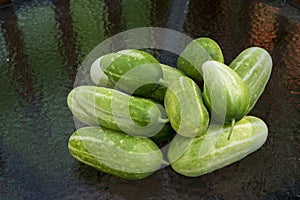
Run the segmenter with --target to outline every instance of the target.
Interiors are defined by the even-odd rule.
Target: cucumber
[[[91,67],[90,72],[90,76],[93,82],[98,86],[110,88],[114,88],[114,84],[111,82],[107,76],[102,70],[100,66],[104,64],[104,59],[102,59],[106,56],[110,56],[108,55],[104,55],[94,61]]]
[[[216,61],[207,61],[202,66],[204,82],[204,90],[203,94],[205,102],[207,106],[211,113],[211,118],[218,121],[223,122],[233,122],[239,120],[247,114],[247,110],[249,105],[250,97],[248,88],[239,76],[230,68],[224,64]]]
[[[141,179],[148,176],[160,168],[162,163],[164,163],[161,151],[149,138],[134,137],[120,132],[98,127],[83,127],[74,132],[69,139],[68,146],[69,151],[74,158],[103,172],[126,179]]]
[[[167,65],[161,64],[161,66],[163,74],[163,80],[159,83],[161,83],[154,91],[150,93],[147,97],[152,99],[160,103],[162,103],[164,102],[164,98],[168,85],[170,85],[171,82],[175,80],[181,76],[185,76],[185,74],[179,70],[173,67]]]
[[[168,152],[168,158],[172,168],[177,172],[185,176],[194,177],[209,173],[215,170],[222,168],[235,162],[245,157],[260,148],[265,143],[268,133],[268,129],[265,123],[261,119],[250,116],[245,116],[244,118],[235,124],[232,135],[230,140],[227,139],[227,136],[230,131],[231,127],[225,127],[221,129],[211,127],[206,134],[200,136],[195,138],[188,138],[177,135],[175,137],[170,144]]]
[[[272,59],[270,55],[267,51],[262,48],[258,47],[250,47],[242,52],[230,63],[229,67],[233,69],[242,79],[249,88],[250,96],[250,103],[247,112],[248,114],[252,110],[265,88],[270,77],[272,69]]]
[[[162,70],[160,65],[158,61],[154,57],[147,53],[142,51],[128,49],[130,50],[124,50],[117,52],[117,56],[112,56],[112,59],[107,58],[109,63],[108,65],[101,65],[102,69],[112,83],[120,90],[127,93],[142,96],[152,92],[158,85],[159,81],[162,77]]]
[[[179,57],[177,63],[179,71],[180,70],[197,82],[198,82],[202,81],[202,74],[201,67],[204,62],[211,60],[215,60],[224,63],[224,59],[221,48],[220,47],[215,41],[209,38],[203,37],[196,39],[189,43],[182,53]]]
[[[172,128],[179,134],[183,136],[190,137],[194,137],[202,133],[206,132],[208,126],[209,120],[209,115],[205,106],[202,99],[201,92],[199,88],[193,80],[185,76],[181,76],[169,86],[165,96],[164,102],[165,108],[171,124]]]
[[[159,132],[159,131],[167,120],[166,119],[162,119],[164,115],[160,110],[162,106],[157,104],[150,100],[131,96],[113,89],[103,87],[89,86],[80,86],[75,88],[69,93],[67,101],[68,105],[74,116],[87,125],[99,125],[113,130],[126,132],[126,133],[139,136],[151,136]]]

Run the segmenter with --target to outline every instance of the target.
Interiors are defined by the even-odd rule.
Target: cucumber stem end
[[[235,119],[231,119],[231,125],[229,134],[227,140],[230,140],[233,130],[235,123]]]

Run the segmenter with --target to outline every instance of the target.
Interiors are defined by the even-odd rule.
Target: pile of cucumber
[[[198,38],[190,43],[179,56],[176,68],[161,64],[151,55],[143,51],[130,49],[112,53],[103,56],[96,60],[91,67],[90,74],[95,86],[86,85],[75,87],[69,94],[67,100],[68,106],[75,117],[85,125],[74,132],[69,139],[68,146],[71,155],[78,160],[103,172],[127,179],[142,179],[163,167],[169,165],[178,173],[190,177],[196,177],[224,167],[241,159],[260,148],[267,139],[268,129],[263,120],[253,116],[247,116],[263,92],[270,77],[272,66],[272,59],[267,51],[259,47],[250,47],[239,54],[229,65],[225,65],[221,49],[217,43],[209,38]],[[158,148],[164,144],[169,144],[162,149]]]

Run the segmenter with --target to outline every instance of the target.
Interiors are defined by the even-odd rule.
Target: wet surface
[[[173,0],[161,1],[157,0],[149,1],[144,0],[82,1],[71,0],[47,1],[30,0],[32,1],[15,1],[9,6],[0,10],[0,88],[0,199],[185,199],[300,199],[300,121],[299,117],[300,97],[300,11],[284,1],[231,0],[201,1],[193,0],[181,1]],[[272,56],[274,65],[270,81],[264,93],[251,113],[263,119],[269,126],[269,136],[266,143],[261,149],[242,160],[225,168],[197,178],[187,178],[176,173],[169,167],[162,169],[144,180],[129,181],[107,175],[80,163],[71,157],[67,148],[67,140],[75,128],[71,112],[67,109],[66,96],[72,88],[76,75],[76,71],[90,51],[100,42],[117,33],[130,29],[145,26],[156,26],[170,28],[183,32],[194,38],[203,36],[210,37],[218,42],[222,48],[227,64],[244,49],[251,46],[260,46],[268,50]],[[160,61],[175,66],[176,56],[161,52]]]

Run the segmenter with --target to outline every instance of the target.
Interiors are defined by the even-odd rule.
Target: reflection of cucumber
[[[165,96],[164,105],[171,124],[174,130],[179,134],[183,136],[189,137],[193,137],[205,132],[208,126],[209,120],[209,116],[206,108],[203,102],[200,89],[193,80],[185,76],[181,76],[169,86]]]
[[[243,119],[236,123],[233,129],[232,135],[230,140],[228,140],[228,135],[230,131],[231,127],[224,128],[220,131],[211,127],[207,133],[195,138],[188,138],[177,135],[175,136],[170,145],[168,152],[168,158],[173,169],[177,172],[186,176],[194,177],[202,175],[224,167],[241,159],[260,148],[266,140],[268,132],[267,126],[261,119],[250,116],[245,116]]]
[[[164,125],[163,115],[158,106],[150,100],[134,97],[112,89],[94,86],[81,86],[73,89],[68,96],[68,105],[74,116],[87,125],[99,125],[113,130],[127,132],[125,133],[143,136],[150,136],[156,134]]]
[[[122,133],[98,127],[86,127],[76,130],[69,139],[68,147],[71,154],[74,158],[103,172],[128,179],[141,179],[148,176],[160,168],[162,161],[162,154],[158,147],[150,139],[132,136]]]
[[[224,63],[224,60],[221,48],[219,46],[215,41],[209,38],[202,37],[197,39],[196,39],[189,43],[180,56],[177,63],[179,69],[182,71],[197,82],[202,80],[202,74],[201,67],[203,63],[209,60],[215,60]]]
[[[207,106],[211,112],[213,119],[222,122],[230,122],[233,120],[237,121],[246,115],[250,97],[249,98],[249,93],[248,88],[239,76],[231,69],[227,66],[219,62],[215,61],[207,61],[202,66],[204,82],[204,90],[203,94],[205,102]]]
[[[114,86],[110,80],[109,80],[107,76],[102,70],[100,66],[102,64],[103,66],[103,62],[100,61],[102,61],[104,56],[101,56],[101,57],[95,60],[92,65],[90,71],[90,75],[93,82],[98,86],[110,88],[114,88]]]
[[[171,82],[175,80],[181,76],[185,76],[184,73],[173,67],[168,66],[163,64],[161,64],[161,66],[163,74],[163,80],[161,84],[152,92],[148,95],[146,96],[158,102],[163,103],[164,101],[165,92],[166,92],[168,86]]]
[[[231,68],[239,75],[249,88],[250,96],[250,103],[248,108],[247,113],[251,111],[260,96],[263,92],[268,81],[269,80],[272,68],[272,59],[267,51],[259,47],[252,47],[247,49],[242,52],[233,60],[229,66]]]
[[[136,50],[123,50],[116,53],[117,57],[113,56],[110,58],[105,56],[105,60],[108,60],[109,64],[101,66],[104,72],[116,87],[125,92],[132,94],[132,93],[143,96],[151,92],[156,88],[159,81],[162,77],[162,70],[160,65],[158,61],[154,57],[147,53],[142,51]]]

